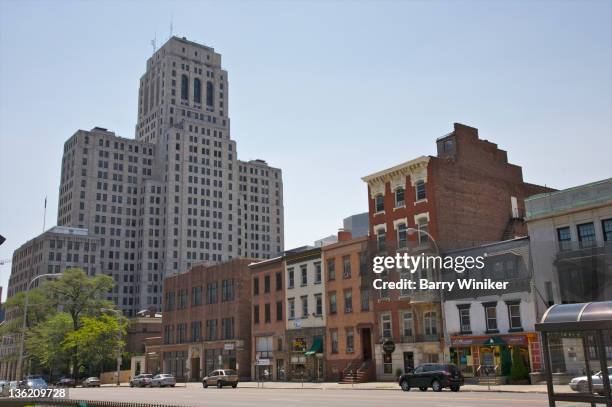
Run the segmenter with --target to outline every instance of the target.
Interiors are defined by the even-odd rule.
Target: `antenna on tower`
[[[153,40],[151,40],[151,44],[153,49],[153,53],[157,52],[156,51],[156,32]]]
[[[45,195],[44,205],[43,220],[43,227],[42,229],[43,233],[44,233],[46,225],[46,218],[47,200],[47,196]]]

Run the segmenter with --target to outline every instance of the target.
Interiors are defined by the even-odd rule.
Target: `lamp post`
[[[116,377],[116,385],[120,387],[120,373],[122,361],[121,350],[122,350],[120,344],[118,344],[117,353],[117,357],[116,362],[117,360]],[[105,308],[101,308],[101,311],[105,312],[106,311],[115,313],[119,318],[123,314],[118,310]],[[120,342],[122,338],[121,332],[121,328],[119,325],[118,334],[118,342]]]
[[[45,273],[47,274],[42,274],[35,277],[28,283],[26,290],[25,297],[25,301],[22,326],[21,335],[19,356],[16,375],[17,380],[20,380],[22,375],[22,371],[24,348],[25,334],[26,330],[27,320],[27,314],[29,302],[29,292],[34,281],[35,281],[41,278],[54,278],[61,277],[61,274]]]
[[[446,353],[445,351],[447,342],[447,334],[445,321],[444,298],[444,291],[440,290],[441,299],[440,299],[442,324],[443,332],[443,359],[446,360]],[[411,234],[415,233],[419,234],[420,233],[425,234],[433,243],[436,251],[436,255],[440,257],[440,250],[438,245],[436,241],[430,233],[424,230],[415,228],[406,228],[407,233]],[[442,278],[442,273],[439,271],[439,277]]]

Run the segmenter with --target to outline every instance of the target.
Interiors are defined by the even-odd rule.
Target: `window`
[[[370,309],[370,293],[369,289],[365,288],[366,289],[361,289],[361,310],[364,311],[369,311]]]
[[[199,78],[195,78],[194,81],[194,102],[200,104],[201,104],[201,82]]]
[[[578,239],[580,243],[580,247],[583,248],[593,247],[595,244],[595,231],[593,223],[586,223],[577,226],[578,234]]]
[[[258,277],[254,277],[253,280],[253,295],[258,295],[259,293],[259,279]]]
[[[337,297],[336,292],[332,292],[330,293],[329,294],[329,298],[330,302],[329,307],[329,313],[332,314],[336,314],[337,310]]]
[[[382,314],[381,317],[381,337],[384,339],[391,339],[392,337],[392,331],[391,314]]]
[[[402,314],[402,336],[407,337],[412,337],[413,335],[413,323],[412,312],[408,311],[404,311]]]
[[[266,275],[265,277],[264,275],[264,293],[268,293],[270,292],[270,288],[271,284],[270,275]]]
[[[334,328],[335,329],[330,329],[330,335],[331,349],[331,353],[338,353],[338,330]]]
[[[352,289],[348,289],[344,290],[344,312],[347,313],[351,313],[353,308],[352,305]]]
[[[435,312],[426,312],[424,315],[424,331],[426,336],[437,336],[438,332],[437,325],[437,313]]]
[[[354,328],[352,327],[348,327],[350,328],[346,328],[346,353],[354,353]]]
[[[288,310],[289,316],[288,314],[288,319],[291,320],[295,319],[295,299],[293,298],[289,298],[288,301]]]
[[[486,323],[487,332],[497,332],[498,328],[497,329],[497,325],[496,302],[490,303],[484,303]]]
[[[234,319],[235,318],[232,317],[228,318],[223,318],[222,321],[222,325],[223,339],[234,339]]]
[[[548,307],[554,305],[554,295],[553,291],[552,282],[550,281],[546,281],[545,283],[545,287],[547,299],[547,303]]]
[[[331,281],[335,280],[335,259],[328,259],[327,262],[328,280]]]
[[[316,284],[320,284],[322,280],[322,271],[321,264],[320,262],[316,262],[315,264],[314,262],[315,270],[315,279],[314,283]]]
[[[183,74],[181,77],[181,99],[184,100],[188,100],[188,89],[189,83],[188,85],[188,80],[187,76]]]
[[[510,331],[517,331],[522,330],[522,325],[520,309],[520,301],[518,300],[516,301],[506,301],[507,306],[508,310],[508,317],[510,324]]]
[[[350,256],[343,256],[343,278],[346,279],[351,277],[351,271]]]
[[[308,282],[307,273],[307,267],[308,266],[304,265],[300,267],[301,277],[301,286],[306,286]]]
[[[403,187],[401,187],[396,189],[395,194],[395,207],[398,208],[404,206],[405,206],[405,191]]]
[[[470,309],[470,304],[464,305],[458,305],[459,318],[460,326],[460,332],[463,334],[471,334],[471,330]]]
[[[264,306],[264,319],[265,323],[270,323],[271,321],[271,307],[270,303],[266,303]]]
[[[212,82],[208,81],[206,87],[206,105],[210,107],[214,106],[213,105],[214,99],[213,92],[214,94],[214,88]]]
[[[406,224],[402,224],[404,223],[398,225],[397,229],[398,237],[398,248],[406,248],[407,246],[407,229]]]
[[[259,313],[260,315],[259,309],[259,305],[254,305],[253,308],[253,320],[254,324],[258,324],[259,322]]]
[[[418,201],[426,199],[426,191],[425,182],[422,180],[418,180],[415,187],[416,196],[416,200]]]
[[[562,250],[567,250],[571,248],[571,235],[570,228],[568,227],[557,228],[557,234],[559,246],[559,250],[564,251]]]
[[[418,235],[419,243],[420,245],[424,245],[428,244],[429,240],[428,231],[428,221],[427,217],[420,217],[417,222],[418,229],[419,231]]]
[[[202,286],[197,286],[192,288],[192,306],[198,306],[202,305]]]
[[[308,296],[301,296],[302,310],[302,318],[304,319],[308,318]]]
[[[276,283],[276,291],[278,291],[282,290],[282,274],[281,272],[277,272],[276,275],[276,279],[275,277]]]
[[[602,220],[602,227],[603,237],[604,241],[612,241],[612,218],[608,219]]]
[[[444,141],[443,146],[444,152],[452,152],[454,149],[454,139],[449,139]]]
[[[379,230],[377,236],[377,246],[379,251],[382,252],[386,251],[386,235],[384,230]]]
[[[384,210],[384,196],[382,195],[377,195],[375,198],[375,206],[376,212],[383,212]]]
[[[230,279],[226,280],[222,280],[222,302],[231,301],[235,300],[234,299],[234,281]]]
[[[288,288],[290,289],[294,288],[294,270],[295,269],[291,268],[289,269],[288,270]]]
[[[217,303],[217,282],[213,282],[215,283],[211,283],[207,284],[207,292],[206,303],[208,304],[212,304]]]
[[[316,316],[321,316],[322,314],[323,305],[322,300],[322,295],[320,294],[315,294],[315,300],[316,308],[315,312]]]
[[[282,321],[283,317],[282,305],[282,301],[277,301],[276,304],[276,320],[278,321]]]

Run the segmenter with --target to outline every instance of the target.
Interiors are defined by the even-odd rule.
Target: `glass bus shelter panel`
[[[587,395],[595,393],[594,382],[601,382],[601,378],[596,376],[602,369],[596,345],[595,332],[588,331],[586,332],[552,332],[547,334],[547,345],[550,357],[550,370],[552,374],[554,394],[577,394],[581,393]]]

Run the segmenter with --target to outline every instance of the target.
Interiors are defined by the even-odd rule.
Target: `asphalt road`
[[[456,393],[445,391],[439,393],[414,391],[406,392],[390,390],[333,390],[311,389],[281,389],[227,388],[221,389],[211,388],[205,389],[197,387],[155,388],[102,387],[93,389],[70,389],[70,399],[98,400],[124,402],[157,403],[185,406],[249,406],[253,407],[296,406],[304,407],[313,406],[355,407],[359,406],[378,407],[408,406],[413,407],[516,407],[527,406],[531,407],[548,406],[547,396],[543,394],[484,392],[462,392]],[[558,406],[569,407],[571,404],[559,404]]]

